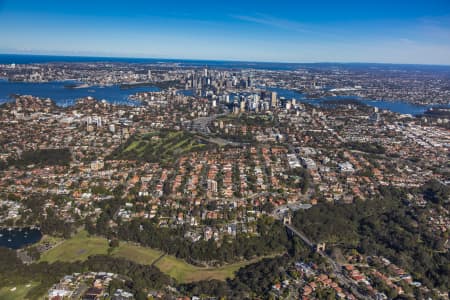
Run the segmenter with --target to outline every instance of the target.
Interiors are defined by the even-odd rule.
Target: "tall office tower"
[[[204,76],[207,77],[208,77],[208,70],[206,67],[204,70]]]
[[[245,112],[245,109],[246,103],[243,99],[240,103],[240,110],[241,112]]]
[[[276,92],[272,92],[271,99],[271,107],[274,108],[277,106],[277,94]]]
[[[152,75],[151,70],[148,70],[148,79],[149,81],[152,80]]]
[[[254,94],[253,97],[253,109],[256,111],[258,111],[258,108],[260,104],[259,105],[260,99],[260,98],[258,94]]]

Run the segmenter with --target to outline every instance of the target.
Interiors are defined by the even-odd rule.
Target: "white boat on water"
[[[0,234],[0,237],[3,237],[3,234]]]

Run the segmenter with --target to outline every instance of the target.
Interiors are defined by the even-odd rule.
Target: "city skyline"
[[[163,58],[252,61],[273,62],[366,62],[372,63],[450,64],[450,4],[446,1],[434,1],[396,2],[380,1],[376,3],[360,3],[353,0],[338,4],[323,0],[320,4],[259,1],[213,3],[202,1],[191,3],[146,3],[142,1],[128,1],[126,6],[103,1],[70,3],[53,3],[47,0],[36,3],[29,1],[0,1],[0,52],[34,54]]]
[[[166,299],[200,300],[207,299],[354,299],[369,300],[450,299],[450,0],[308,1],[157,1],[131,0],[124,2],[100,0],[57,1],[0,0],[0,266],[0,299],[99,299],[122,300]]]

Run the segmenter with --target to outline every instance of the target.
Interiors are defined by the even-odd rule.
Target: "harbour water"
[[[30,95],[45,98],[50,98],[58,105],[64,107],[74,105],[78,99],[90,96],[98,100],[105,100],[111,103],[129,105],[133,106],[140,105],[138,101],[131,100],[129,96],[139,92],[152,92],[159,91],[159,88],[150,86],[135,87],[127,89],[121,89],[118,85],[106,86],[94,86],[75,88],[66,87],[74,82],[60,81],[40,83],[20,82],[11,82],[5,79],[0,79],[0,104],[7,102],[13,101],[12,95],[16,94],[23,95]],[[429,109],[437,106],[429,105],[419,105],[413,104],[403,101],[393,101],[364,99],[356,96],[343,96],[325,97],[317,99],[309,99],[303,94],[292,90],[279,88],[267,88],[268,90],[277,92],[278,96],[288,99],[294,98],[298,101],[315,105],[320,105],[325,101],[329,100],[354,99],[370,106],[376,107],[402,114],[420,115]],[[190,90],[182,90],[180,93],[191,97],[194,93]],[[450,108],[450,104],[438,106],[443,107]]]
[[[12,249],[19,249],[24,247],[27,245],[33,244],[37,242],[42,238],[42,234],[39,229],[25,228],[2,228],[0,231],[0,247],[4,247]]]
[[[5,102],[12,101],[11,95],[15,94],[26,95],[30,95],[45,98],[51,98],[58,106],[69,106],[75,104],[77,99],[90,96],[100,100],[104,99],[111,103],[131,105],[137,105],[138,102],[129,99],[129,96],[139,92],[151,92],[160,90],[156,87],[138,87],[126,89],[121,89],[118,85],[108,86],[95,86],[76,88],[67,88],[66,86],[72,82],[63,82],[59,81],[55,82],[38,83],[22,82],[10,82],[4,79],[0,79],[0,104]]]
[[[347,100],[345,99],[357,100],[360,102],[370,106],[379,108],[380,109],[387,110],[401,114],[409,114],[415,116],[422,114],[429,109],[435,107],[443,107],[450,108],[450,104],[437,106],[433,105],[420,105],[414,104],[399,100],[399,101],[374,100],[366,99],[356,96],[348,95],[350,96],[336,96],[324,97],[316,99],[311,99],[307,98],[304,94],[293,91],[288,89],[274,88],[268,88],[268,90],[275,91],[277,92],[278,96],[283,97],[290,99],[294,98],[298,101],[314,105],[320,105],[325,102],[331,100]]]

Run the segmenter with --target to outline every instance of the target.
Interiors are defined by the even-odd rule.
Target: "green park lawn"
[[[95,237],[90,237],[86,231],[81,231],[70,239],[66,240],[54,248],[50,250],[43,253],[40,260],[51,263],[57,261],[73,262],[79,260],[86,260],[89,256],[94,255],[103,254],[107,254],[107,250],[109,246],[108,242],[105,238]]]
[[[181,131],[154,131],[144,134],[138,134],[131,137],[126,148],[117,148],[112,156],[115,159],[137,159],[152,162],[174,162],[179,156],[187,154],[194,151],[199,151],[206,148],[205,144],[198,141],[198,138],[191,134]],[[153,137],[158,137],[157,139],[153,139]]]
[[[156,262],[155,266],[165,273],[176,279],[180,283],[211,279],[224,280],[227,278],[233,278],[235,271],[246,265],[257,261],[258,259],[226,265],[221,267],[213,268],[207,268],[199,267],[189,264],[182,260],[170,255],[166,255]],[[86,231],[81,231],[70,239],[64,241],[54,248],[43,253],[40,260],[51,263],[57,261],[73,262],[78,260],[82,261],[87,259],[90,255],[108,254],[109,243],[105,238],[93,236],[89,236]],[[119,247],[113,250],[110,254],[116,257],[122,257],[133,261],[142,264],[150,265],[163,255],[161,251],[124,242],[120,242]]]
[[[0,289],[0,299],[5,300],[21,300],[28,299],[25,297],[29,290],[35,286],[37,284],[33,283],[29,283],[31,284],[26,284],[14,286],[2,287]]]
[[[197,267],[189,264],[184,261],[172,256],[167,255],[155,264],[161,271],[169,275],[174,278],[179,282],[183,283],[204,280],[216,279],[219,280],[224,280],[227,278],[233,278],[235,271],[244,266],[254,261],[248,261],[240,263],[230,264],[225,266],[214,268],[207,268]]]
[[[162,252],[149,248],[121,242],[118,248],[113,251],[112,255],[118,257],[122,257],[131,260],[140,264],[149,265],[151,264],[163,254]]]

